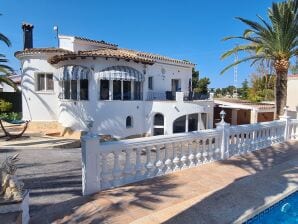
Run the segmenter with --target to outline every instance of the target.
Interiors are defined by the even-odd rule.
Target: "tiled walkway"
[[[153,179],[99,193],[90,197],[79,197],[47,207],[36,213],[32,219],[32,223],[48,223],[52,222],[61,223],[158,223],[232,223],[250,212],[279,197],[285,192],[295,189],[298,185],[298,142],[288,142],[242,156],[236,157],[229,160],[212,163]]]

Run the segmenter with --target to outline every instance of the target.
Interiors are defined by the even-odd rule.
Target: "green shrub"
[[[0,99],[0,112],[6,112],[10,110],[11,108],[12,110],[12,103],[6,101],[2,99]]]

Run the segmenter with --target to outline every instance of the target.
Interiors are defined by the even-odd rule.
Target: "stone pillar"
[[[289,140],[291,136],[290,135],[290,122],[291,118],[288,114],[288,106],[284,107],[284,115],[280,116],[280,120],[285,121],[286,125],[285,124],[284,137],[284,141],[285,141]]]
[[[82,155],[82,193],[83,195],[87,195],[100,191],[101,186],[100,169],[100,157],[99,148],[100,148],[98,136],[92,132],[93,121],[89,121],[88,128],[89,128],[89,132],[85,135],[81,137],[81,143],[82,147],[81,151]]]
[[[218,123],[216,123],[216,129],[220,131],[221,131],[221,159],[225,159],[229,158],[229,140],[230,124],[226,123],[224,120],[226,114],[223,109],[220,113],[221,121]]]

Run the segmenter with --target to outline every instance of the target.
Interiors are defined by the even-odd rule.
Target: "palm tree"
[[[298,44],[298,0],[289,0],[279,3],[272,3],[272,8],[268,8],[268,13],[269,21],[264,20],[262,17],[258,16],[260,23],[253,21],[238,17],[236,18],[248,26],[248,28],[244,31],[242,36],[233,36],[224,38],[224,40],[237,39],[246,41],[244,45],[239,45],[224,53],[220,58],[224,59],[238,52],[245,52],[249,54],[244,58],[231,64],[221,71],[222,74],[232,67],[242,62],[251,61],[252,65],[257,62],[262,62],[266,61],[272,64],[276,74],[275,91],[276,112],[275,115],[276,120],[283,113],[283,109],[286,105],[287,91],[287,77],[290,61],[293,56],[297,56],[298,52],[297,46]]]
[[[5,83],[11,86],[17,90],[17,88],[14,82],[6,76],[12,72],[12,68],[2,63],[7,63],[8,61],[5,56],[6,55],[0,54],[0,83]],[[6,44],[9,48],[11,46],[11,42],[10,41],[4,34],[0,33],[0,42],[2,42]],[[0,15],[1,17],[1,13]]]

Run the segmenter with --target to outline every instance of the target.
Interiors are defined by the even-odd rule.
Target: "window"
[[[156,115],[155,113],[153,124],[154,125],[153,130],[153,135],[155,136],[160,135],[164,135],[164,116],[162,114],[158,113]]]
[[[178,118],[174,121],[173,126],[173,133],[181,133],[185,132],[186,128],[186,116],[183,116]]]
[[[53,78],[53,74],[43,73],[38,73],[36,76],[36,90],[39,91],[53,91],[54,89]]]
[[[113,83],[113,100],[121,100],[121,81],[117,80],[114,80]]]
[[[63,76],[61,80],[59,82],[62,87],[62,93],[60,98],[64,99],[79,100],[88,100],[89,94],[89,84],[88,79],[89,71],[87,68],[79,66],[66,66],[65,68],[64,66]],[[51,83],[50,85],[47,86],[51,86]]]
[[[84,80],[80,80],[80,100],[88,100],[88,85],[89,87],[88,79],[82,79]]]
[[[132,128],[132,117],[130,116],[129,115],[126,119],[126,128]]]
[[[157,113],[154,117],[154,125],[157,126],[163,126],[164,124],[164,119],[163,115],[158,113],[158,115]]]
[[[123,100],[131,100],[131,82],[129,81],[123,81]]]
[[[137,81],[135,82],[134,83],[134,100],[140,100],[142,99],[141,94],[141,82]]]
[[[148,78],[148,88],[149,90],[153,90],[153,77],[151,76],[149,77]]]
[[[77,100],[77,80],[71,80],[71,91],[70,89],[71,93],[71,99],[73,100]]]
[[[188,131],[190,132],[199,130],[198,129],[198,114],[196,113],[194,114],[189,114],[188,117]]]
[[[100,80],[100,100],[109,100],[109,80]]]

